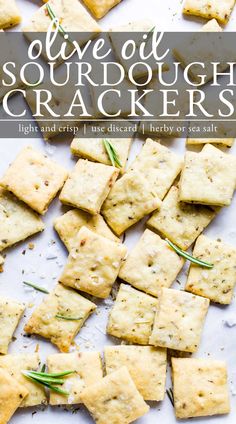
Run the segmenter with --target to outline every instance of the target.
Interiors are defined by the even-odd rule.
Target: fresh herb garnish
[[[55,14],[51,6],[47,2],[46,7],[47,11],[49,16],[52,21],[54,20],[58,20],[59,23],[59,20]],[[66,34],[66,32],[63,27],[62,27],[60,23],[59,24],[58,29],[59,27],[59,32],[60,32],[64,34]]]
[[[174,396],[173,391],[170,387],[170,389],[167,389],[166,392],[167,395],[173,407],[174,407]]]
[[[29,282],[23,281],[23,285],[24,284],[35,289],[36,290],[46,294],[50,294],[48,293],[50,292],[45,289],[39,286]]]
[[[118,155],[117,152],[111,142],[105,139],[103,140],[103,144],[105,148],[111,162],[113,166],[117,166],[121,168],[122,166]]]
[[[193,263],[203,267],[209,268],[213,268],[214,266],[214,265],[196,258],[192,256],[186,252],[182,250],[171,242],[170,240],[166,239],[167,242],[172,249],[179,255]]]
[[[62,319],[70,321],[78,321],[82,319],[81,317],[71,317],[58,314],[54,316],[57,317],[55,318]]]
[[[69,396],[69,392],[55,386],[64,384],[64,380],[63,377],[74,373],[76,371],[66,371],[59,373],[50,373],[31,371],[22,371],[22,374],[26,377],[37,383],[42,385],[55,392],[65,395]]]

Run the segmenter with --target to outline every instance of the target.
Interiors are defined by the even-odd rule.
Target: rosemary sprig
[[[167,395],[173,407],[174,407],[174,398],[173,391],[170,387],[170,389],[167,389],[166,392]]]
[[[47,2],[46,7],[47,11],[49,16],[52,21],[56,19],[59,21],[59,20],[55,14],[51,6]],[[66,34],[66,32],[63,27],[62,27],[60,23],[59,24],[59,32],[64,33],[62,34]]]
[[[58,314],[54,316],[57,317],[55,318],[71,321],[78,321],[82,319],[81,317],[73,317],[65,316]]]
[[[116,150],[111,142],[105,139],[103,140],[103,144],[105,148],[111,162],[113,166],[117,167],[117,166],[121,168],[122,166],[118,155]]]
[[[45,289],[39,286],[29,282],[23,281],[23,285],[24,284],[35,289],[36,290],[46,294],[50,294],[48,293],[50,292]]]
[[[192,256],[186,252],[182,250],[171,242],[171,241],[166,238],[166,240],[170,247],[179,255],[183,257],[193,263],[203,267],[209,268],[213,268],[214,266],[214,264],[209,263],[196,258]]]
[[[22,371],[22,374],[26,377],[37,383],[42,385],[55,392],[65,395],[69,395],[70,394],[66,391],[61,389],[62,388],[57,387],[57,385],[62,385],[64,382],[63,377],[74,373],[76,371],[66,371],[59,373],[50,373],[31,371]]]

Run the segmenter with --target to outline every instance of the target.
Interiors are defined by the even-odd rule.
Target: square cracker
[[[63,215],[55,219],[54,226],[59,236],[70,252],[75,245],[77,234],[82,227],[85,226],[89,229],[95,233],[99,234],[108,239],[118,242],[120,241],[112,232],[109,228],[101,215],[96,215],[92,216],[86,212],[78,209],[74,209],[67,212]]]
[[[8,347],[12,339],[12,337],[17,326],[25,309],[25,305],[24,304],[11,299],[8,299],[0,297],[0,354],[6,354],[8,350]]]
[[[230,205],[236,185],[236,159],[234,156],[227,154],[210,144],[206,144],[200,153],[191,152],[187,152],[185,156],[185,162],[180,181],[179,200],[190,203],[196,203],[219,206],[226,206]]]
[[[0,369],[0,424],[7,424],[17,409],[21,404],[24,398],[28,395],[28,391],[26,389],[23,385],[18,383],[7,371]]]
[[[61,388],[69,393],[69,396],[64,396],[50,390],[50,405],[73,404],[81,403],[80,394],[87,387],[95,383],[103,378],[103,374],[101,356],[99,352],[72,352],[74,353],[56,354],[49,355],[47,359],[48,371],[50,373],[58,373],[67,370],[73,370],[76,372],[64,378],[65,381]]]
[[[98,19],[102,18],[103,17],[114,7],[122,1],[120,0],[83,0],[85,4],[94,16]]]
[[[150,219],[147,222],[147,226],[161,234],[164,238],[166,237],[182,249],[187,250],[201,233],[216,216],[216,212],[207,206],[188,204],[183,202],[179,202],[179,189],[173,185],[162,203],[160,210],[154,212]]]
[[[152,333],[150,339],[150,344],[154,345],[187,352],[196,352],[199,346],[204,322],[209,306],[209,300],[198,296],[192,295],[186,292],[172,289],[162,288],[160,296]]]
[[[131,165],[129,169],[132,170],[139,171],[147,180],[155,194],[162,200],[178,175],[181,171],[183,164],[183,159],[166,147],[148,138],[140,153],[135,160]]]
[[[38,232],[43,231],[45,227],[44,224],[38,215],[29,208],[22,202],[20,201],[13,195],[4,189],[0,188],[0,251],[19,242]]]
[[[21,22],[21,17],[20,12],[16,4],[15,0],[0,0],[0,29],[2,29],[9,28],[18,24]]]
[[[235,4],[235,0],[186,0],[184,6],[183,13],[187,15],[192,15],[199,16],[208,19],[216,18],[220,23],[226,24],[228,21]]]
[[[84,225],[78,233],[75,241],[75,245],[70,254],[66,265],[59,280],[65,285],[101,298],[105,298],[109,296],[113,284],[117,278],[121,263],[127,252],[127,248],[120,243],[115,242],[91,231],[86,227]]]
[[[196,145],[209,144],[218,144],[224,146],[229,147],[233,146],[235,139],[233,138],[213,138],[209,139],[205,138],[195,138],[197,139],[191,138],[187,138],[186,143],[188,145]]]
[[[72,289],[67,288],[60,284],[58,284],[54,290],[50,294],[46,296],[42,303],[36,308],[24,328],[27,333],[32,334],[37,334],[48,339],[59,348],[60,351],[67,353],[74,338],[79,331],[90,314],[92,312],[96,309],[96,305],[83,297]],[[78,318],[78,320],[66,320],[55,316],[57,315],[68,317]]]
[[[88,409],[97,424],[115,424],[120,423],[125,424],[129,424],[149,411],[149,406],[144,401],[141,395],[138,391],[126,367],[123,367],[118,370],[108,375],[97,383],[87,388],[82,392],[81,397],[83,402]]]
[[[193,252],[193,256],[215,265],[212,269],[207,269],[200,266],[191,265],[185,289],[190,292],[207,298],[214,302],[225,304],[229,304],[232,300],[234,287],[236,283],[236,269],[235,265],[236,261],[236,248],[217,240],[212,240],[202,234],[197,240]]]
[[[175,413],[177,418],[183,419],[193,417],[207,416],[210,415],[226,414],[230,412],[230,408],[229,391],[227,385],[227,371],[225,362],[216,360],[192,358],[172,358],[172,373]]]
[[[35,371],[39,371],[40,361],[39,355],[36,353],[32,353],[28,354],[13,354],[2,356],[0,356],[0,369],[6,370],[19,384],[23,385],[28,392],[28,396],[22,401],[20,407],[30,407],[47,403],[47,398],[46,393],[43,386],[39,385],[23,375],[22,371],[28,370]]]
[[[103,205],[102,213],[109,225],[117,235],[121,235],[124,231],[140,220],[145,216],[155,210],[160,208],[161,202],[159,198],[156,194],[151,185],[140,171],[128,171],[125,175],[120,178],[114,185]]]
[[[154,401],[160,401],[164,399],[165,391],[166,374],[167,360],[166,349],[158,348],[154,348],[150,346],[130,346],[121,345],[119,346],[111,346],[105,347],[105,357],[106,373],[109,374],[115,371],[123,366],[127,367],[134,382],[138,390],[145,400]]]
[[[63,188],[59,197],[62,203],[68,204],[88,212],[94,215],[99,213],[102,205],[115,181],[120,171],[115,167],[93,162],[87,160],[79,159],[74,169],[71,173]]]
[[[167,242],[161,239],[158,235],[147,229],[143,234],[139,241],[122,265],[119,273],[119,277],[138,289],[157,297],[161,287],[170,287],[174,281],[184,264],[184,260],[171,249]]]
[[[124,284],[121,284],[113,307],[110,313],[107,328],[107,333],[113,336],[129,341],[129,342],[144,345],[149,343],[149,337],[151,333],[158,300],[129,286]]]
[[[40,214],[44,214],[47,210],[50,203],[64,184],[68,174],[65,169],[38,151],[29,146],[21,150],[0,181],[0,183],[3,187],[11,192],[33,209]]]

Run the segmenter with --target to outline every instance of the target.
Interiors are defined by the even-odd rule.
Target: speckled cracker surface
[[[130,346],[121,345],[119,346],[109,346],[105,347],[105,357],[106,373],[109,374],[117,370],[123,366],[127,367],[134,382],[138,390],[145,400],[159,401],[164,399],[165,391],[166,374],[167,360],[166,349],[156,348],[149,346],[136,346],[128,345]]]
[[[75,246],[76,238],[78,232],[84,225],[92,231],[103,236],[104,237],[114,241],[119,242],[119,240],[112,232],[109,228],[101,215],[96,215],[92,216],[86,212],[78,209],[74,209],[67,212],[63,215],[55,219],[54,226],[59,236],[69,251]]]
[[[146,229],[139,241],[122,265],[118,276],[125,281],[126,281],[138,289],[157,297],[161,287],[170,287],[174,281],[184,264],[184,260],[171,249],[166,241],[162,240],[158,235],[149,230]]]
[[[196,203],[219,206],[226,206],[230,205],[236,185],[236,158],[233,156],[225,153],[210,144],[206,144],[200,153],[191,152],[187,152],[185,156],[185,162],[180,181],[180,185],[179,200],[190,203]]]
[[[152,188],[153,192],[162,200],[178,175],[182,168],[183,163],[183,159],[172,151],[166,147],[148,138],[140,153],[135,160],[131,165],[129,169],[133,170],[138,171],[145,177]]]
[[[147,222],[148,227],[160,233],[164,238],[166,237],[182,249],[187,250],[200,234],[216,216],[216,212],[207,206],[197,205],[193,205],[179,201],[179,191],[177,187],[173,186],[163,201],[159,210],[154,212],[150,219]]]
[[[59,373],[68,370],[73,370],[76,372],[63,378],[65,381],[60,388],[68,392],[70,396],[64,396],[52,391],[50,393],[50,405],[73,404],[81,403],[80,394],[86,387],[96,383],[103,378],[103,374],[101,356],[99,352],[72,352],[74,353],[62,354],[55,354],[49,355],[47,359],[48,371],[50,373]]]
[[[213,138],[209,139],[205,138],[195,138],[197,139],[191,138],[187,138],[186,143],[188,145],[192,145],[211,144],[218,144],[224,146],[231,147],[234,143],[235,138]]]
[[[20,151],[20,152],[1,179],[0,184],[6,189],[12,192],[21,200],[37,212],[43,214],[46,212],[50,203],[56,195],[63,185],[68,175],[66,170],[55,162],[48,158],[40,152],[29,146]]]
[[[163,288],[160,296],[152,333],[150,339],[150,344],[157,346],[166,347],[172,349],[189,352],[196,352],[199,346],[203,327],[209,304],[209,300],[183,291]]]
[[[75,245],[70,254],[67,262],[60,278],[61,282],[66,285],[88,293],[101,298],[105,298],[109,296],[113,284],[117,278],[121,263],[127,252],[127,248],[122,244],[107,239],[91,231],[86,226],[82,227],[77,236],[75,241]]]
[[[21,404],[23,400],[28,394],[28,392],[25,387],[17,382],[8,372],[4,370],[0,370],[0,424],[7,424],[17,409]]]
[[[12,337],[17,326],[25,309],[25,305],[24,304],[11,299],[4,298],[0,297],[0,354],[6,354],[8,350],[8,347],[12,339]]]
[[[228,21],[235,4],[235,0],[186,0],[184,6],[183,13],[188,15],[192,15],[199,16],[208,19],[216,18],[220,23],[226,24]]]
[[[226,414],[230,412],[230,408],[229,391],[227,385],[227,371],[225,362],[216,360],[207,359],[185,358],[172,358],[172,373],[175,411],[176,417],[181,419],[193,417],[208,416],[222,414]]]
[[[0,0],[0,29],[2,29],[9,28],[18,24],[21,22],[21,17],[20,12],[16,4],[15,0]]]
[[[106,15],[112,8],[121,2],[121,0],[83,0],[85,4],[96,18],[99,19]]]
[[[115,424],[120,423],[125,424],[129,424],[149,411],[149,406],[144,401],[141,395],[138,391],[126,367],[123,367],[118,370],[110,374],[97,383],[89,387],[83,391],[81,397],[83,402],[88,409],[97,424]]]
[[[140,220],[146,215],[150,213],[154,210],[160,208],[161,202],[157,196],[151,185],[142,174],[140,171],[129,171],[115,183],[104,204],[102,209],[102,213],[109,225],[117,235],[121,235],[125,230]]]
[[[191,265],[185,290],[190,292],[210,299],[211,301],[223,304],[228,304],[232,301],[234,287],[236,283],[236,248],[220,241],[210,239],[204,235],[201,235],[197,240],[194,248],[193,255],[198,258],[206,262],[214,264],[213,269],[207,269],[203,267]]]
[[[63,203],[71,205],[95,215],[100,212],[101,207],[115,181],[120,171],[115,167],[80,159],[71,173],[62,190],[60,195],[60,199]]]
[[[72,289],[67,288],[60,284],[58,284],[52,293],[51,292],[35,310],[24,328],[27,333],[32,334],[37,334],[48,339],[62,351],[67,353],[74,338],[81,328],[88,317],[95,309],[96,305],[83,297]],[[78,320],[67,320],[56,317],[56,315],[68,317],[78,318]]]
[[[28,396],[22,401],[20,407],[30,407],[47,403],[46,393],[43,386],[39,385],[23,375],[22,371],[32,370],[30,371],[39,371],[40,361],[39,355],[36,353],[31,353],[29,354],[13,354],[2,356],[0,356],[0,369],[5,369],[19,384],[23,385],[28,392]]]
[[[107,328],[107,333],[111,335],[128,341],[134,343],[140,344],[142,345],[149,344],[149,338],[151,333],[158,300],[125,284],[121,284],[113,307],[110,313]]]
[[[22,202],[18,200],[15,196],[0,187],[0,251],[8,247],[13,245],[18,242],[23,240],[32,235],[43,230],[44,228],[44,224],[38,215],[29,208]]]

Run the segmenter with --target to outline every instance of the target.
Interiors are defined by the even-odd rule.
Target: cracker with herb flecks
[[[117,235],[121,235],[125,230],[140,220],[145,216],[155,210],[160,208],[161,202],[159,198],[156,194],[151,185],[140,171],[128,171],[125,175],[120,178],[114,185],[102,207],[102,213],[109,226],[110,226]]]
[[[54,220],[54,226],[59,236],[69,251],[71,251],[73,247],[77,247],[75,245],[77,234],[82,227],[85,226],[95,233],[100,234],[100,235],[113,241],[119,242],[120,240],[113,233],[109,228],[101,215],[96,215],[92,216],[86,212],[78,209],[74,209],[67,212],[63,215],[59,217]]]
[[[79,294],[75,291],[60,284],[58,284],[55,289],[51,292],[35,310],[24,328],[27,334],[37,334],[48,339],[59,348],[60,351],[64,352],[68,352],[71,344],[74,338],[79,331],[90,314],[96,309],[96,305]]]
[[[229,391],[227,383],[227,370],[225,362],[211,359],[185,358],[172,358],[172,373],[174,400],[175,412],[177,418],[182,419],[193,417],[208,416],[222,414],[226,414],[230,412],[230,408]]]
[[[129,424],[149,411],[149,406],[144,402],[143,398],[137,389],[126,367],[123,367],[118,370],[108,375],[94,385],[90,386],[83,391],[81,395],[82,401],[88,409],[97,424],[113,424],[120,423]]]
[[[229,304],[232,300],[234,287],[236,283],[236,248],[221,241],[210,239],[204,235],[201,235],[197,240],[193,252],[193,256],[199,259],[214,264],[213,268],[207,270],[200,266],[191,265],[185,289],[190,292],[207,298],[214,302],[225,304]]]
[[[119,173],[118,169],[112,166],[108,166],[103,164],[91,162],[86,160],[80,159],[71,173],[64,186],[59,197],[62,203],[68,204],[88,212],[94,215],[99,213],[103,203],[112,187]]]
[[[109,296],[113,285],[117,277],[122,261],[127,253],[127,249],[123,244],[115,242],[91,231],[85,226],[81,228],[76,237],[74,246],[70,253],[69,257],[61,276],[60,277],[60,281],[65,285],[101,298],[105,298]]]
[[[183,14],[190,15],[199,16],[203,18],[210,19],[214,18],[218,20],[219,23],[226,24],[229,19],[235,4],[235,0],[186,0],[184,5]]]
[[[167,192],[181,171],[183,164],[183,159],[179,156],[166,147],[148,138],[140,153],[130,167],[129,170],[139,171],[147,180],[155,194],[162,200],[165,196]]]
[[[209,300],[183,291],[163,288],[160,295],[152,333],[149,341],[151,345],[189,352],[194,352],[198,349],[200,342],[202,330],[209,305]]]
[[[190,152],[186,152],[184,167],[182,172],[180,181],[179,200],[188,203],[196,203],[219,206],[226,206],[230,205],[236,185],[236,159],[234,156],[227,154],[210,144],[206,144],[200,153]]]
[[[63,185],[68,175],[67,171],[61,166],[30,146],[28,146],[22,149],[3,176],[0,181],[0,185],[11,192],[21,200],[37,212],[41,214],[45,214],[51,202]]]
[[[154,401],[160,401],[164,399],[165,391],[166,374],[167,360],[166,349],[160,348],[156,348],[149,346],[119,345],[121,346],[109,346],[105,347],[105,359],[106,373],[109,374],[117,370],[123,366],[127,367],[134,382],[138,390],[145,400]]]
[[[233,146],[235,139],[233,138],[209,138],[211,139],[205,138],[187,138],[186,143],[188,145],[195,145],[212,144],[217,144],[224,146],[229,147]]]
[[[97,19],[101,19],[103,17],[114,7],[122,1],[123,0],[83,0],[85,4],[91,12]]]
[[[0,369],[4,369],[12,375],[17,382],[25,387],[29,394],[21,403],[20,407],[30,407],[48,403],[46,393],[43,387],[39,384],[35,383],[30,379],[26,377],[22,374],[22,371],[38,371],[40,364],[40,359],[38,353],[32,353],[28,354],[11,354],[3,356],[0,356]]]
[[[17,409],[21,404],[28,394],[27,389],[23,385],[18,383],[15,378],[14,378],[6,371],[0,368],[0,424],[7,424]]]
[[[2,29],[9,28],[18,24],[21,22],[21,17],[20,12],[16,4],[15,0],[0,0],[0,29]]]
[[[145,230],[145,231],[137,244],[129,254],[127,258],[122,265],[119,273],[119,277],[138,289],[157,297],[161,287],[170,287],[174,281],[184,264],[184,260],[178,255],[170,247],[167,242],[163,240],[156,234],[149,230]]]
[[[14,333],[23,313],[25,309],[25,305],[24,304],[14,300],[1,297],[0,300],[0,354],[6,354],[8,351],[8,347],[12,339]]]
[[[153,324],[157,305],[157,300],[151,296],[141,292],[125,284],[121,284],[113,307],[110,313],[107,328],[107,333],[111,335],[128,341],[132,343],[136,343],[142,345],[149,344],[149,338],[151,334]]]
[[[206,206],[200,205],[195,205],[182,202],[179,201],[179,191],[177,187],[173,186],[168,193],[163,201],[159,210],[154,212],[147,222],[147,226],[151,229],[156,231],[161,234],[165,238],[167,238],[182,249],[187,250],[201,233],[209,224],[213,220],[216,215],[216,211]]]
[[[97,382],[103,378],[103,374],[101,356],[99,352],[72,352],[74,353],[58,354],[52,354],[47,357],[48,373],[60,373],[66,370],[74,370],[74,373],[65,377],[63,385],[59,388],[68,392],[69,396],[65,396],[50,390],[50,405],[76,404],[81,403],[80,394],[85,388]]]

